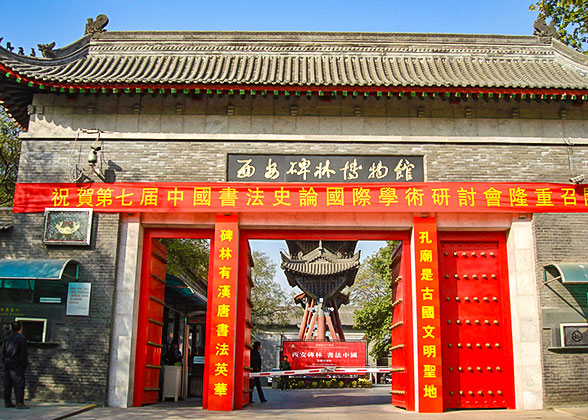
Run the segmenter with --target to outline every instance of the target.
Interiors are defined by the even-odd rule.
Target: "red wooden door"
[[[498,234],[493,237],[486,235],[477,240],[474,234],[462,238],[440,239],[439,264],[441,292],[443,380],[444,408],[515,408],[514,381],[508,279],[506,260],[506,247],[504,234]]]
[[[240,245],[240,263],[239,272],[237,329],[236,347],[239,351],[235,352],[236,361],[235,366],[235,401],[234,406],[239,409],[250,403],[251,396],[250,381],[250,350],[252,349],[251,342],[251,330],[253,326],[251,319],[251,313],[252,301],[251,303],[252,273],[253,261],[250,247],[246,237],[242,237]]]
[[[133,405],[138,406],[157,402],[159,390],[159,377],[161,369],[162,334],[165,291],[166,263],[167,253],[166,247],[156,239],[151,239],[145,254],[142,275],[139,308],[137,341],[135,367],[135,375]]]
[[[410,271],[410,264],[405,256],[409,246],[409,241],[401,241],[392,255],[391,269],[392,279],[392,314],[391,337],[392,342],[391,353],[392,359],[391,363],[392,371],[391,375],[392,379],[392,404],[410,410],[414,410],[414,384],[412,340],[412,317]]]

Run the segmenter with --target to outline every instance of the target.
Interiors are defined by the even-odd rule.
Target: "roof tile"
[[[370,87],[468,88],[588,90],[588,59],[555,40],[546,43],[545,39],[529,36],[342,33],[213,32],[106,32],[90,38],[86,37],[63,49],[53,50],[58,58],[25,57],[0,48],[0,64],[18,76],[44,85],[120,86],[137,84],[174,85],[227,85],[253,89],[258,86],[268,89],[282,87],[345,90]],[[10,101],[4,94],[0,100]],[[10,83],[3,77],[3,84]]]

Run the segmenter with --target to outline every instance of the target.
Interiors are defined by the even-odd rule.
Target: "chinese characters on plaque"
[[[416,312],[418,364],[419,402],[419,412],[443,412],[442,398],[441,351],[440,302],[438,268],[436,222],[434,218],[414,218],[415,267],[417,307]]]
[[[295,182],[316,183],[377,182],[424,182],[423,156],[367,156],[363,155],[351,156],[284,155],[238,155],[228,154],[228,166],[227,181],[254,182]]]

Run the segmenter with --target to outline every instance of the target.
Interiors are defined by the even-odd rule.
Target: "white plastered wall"
[[[516,408],[524,410],[543,409],[543,373],[541,354],[540,316],[536,280],[536,260],[532,222],[530,217],[514,218],[507,239],[508,263],[510,290],[513,348],[514,368],[516,399]]]
[[[131,217],[127,216],[121,218],[118,259],[117,264],[115,298],[115,308],[113,316],[112,341],[109,372],[108,405],[114,407],[128,407],[132,405],[135,352],[136,346],[136,331],[140,285],[140,278],[142,239],[142,228],[138,216]]]

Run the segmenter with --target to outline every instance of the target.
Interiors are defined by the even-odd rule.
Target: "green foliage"
[[[579,51],[586,51],[588,44],[588,0],[539,0],[528,8],[532,11],[538,11],[539,18],[554,22],[558,37],[562,42]]]
[[[355,326],[365,331],[366,340],[372,344],[371,355],[377,358],[383,357],[389,354],[391,345],[390,327],[392,323],[392,314],[391,275],[390,266],[392,253],[398,244],[394,241],[389,241],[386,246],[379,250],[362,264],[354,285],[351,290],[352,303],[360,308],[354,311]]]
[[[277,267],[271,260],[268,255],[255,249],[252,253],[254,265],[252,272],[253,286],[251,294],[251,299],[253,304],[252,311],[252,321],[254,325],[254,332],[269,326],[283,326],[289,324],[293,318],[302,316],[302,312],[300,308],[295,305],[292,298],[274,279],[276,274]]]
[[[372,344],[372,348],[369,353],[376,358],[380,358],[389,354],[391,345],[391,338],[389,329],[392,324],[392,312],[391,308],[392,300],[390,295],[379,297],[370,302],[365,304],[361,309],[356,310],[354,314],[355,318],[355,323],[357,327],[365,330],[365,335],[368,342]]]
[[[252,313],[252,321],[255,326],[255,332],[264,327],[289,324],[293,316],[302,316],[302,310],[294,305],[293,300],[274,279],[276,272],[276,266],[267,255],[259,251],[253,251],[252,255],[254,263],[252,271],[253,286],[251,299],[253,304]],[[167,272],[185,281],[191,286],[197,288],[203,293],[207,293],[209,253],[209,241],[199,239],[171,239],[167,238],[160,241],[167,247]]]
[[[0,207],[11,206],[13,202],[15,185],[17,177],[21,146],[21,142],[18,136],[20,129],[16,124],[6,113],[4,109],[0,106]]]
[[[188,282],[191,286],[195,287],[205,294],[207,293],[209,253],[209,241],[202,239],[171,239],[167,238],[160,241],[167,247],[167,272],[170,274]]]
[[[372,300],[390,295],[391,276],[390,265],[392,253],[397,245],[397,241],[389,241],[386,246],[380,249],[362,264],[350,292],[352,304],[356,306],[361,306],[365,304],[369,304]]]

